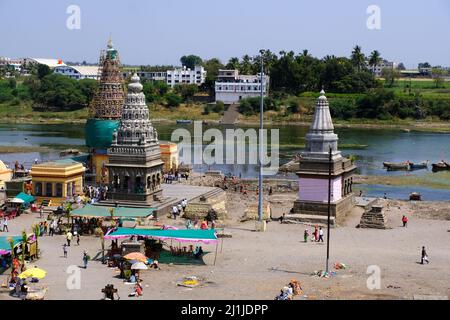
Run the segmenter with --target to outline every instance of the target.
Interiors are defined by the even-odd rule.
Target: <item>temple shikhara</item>
[[[161,186],[163,161],[161,161],[161,154],[156,130],[149,119],[149,111],[145,101],[145,96],[142,91],[143,87],[138,76],[134,74],[128,87],[128,91],[123,109],[119,127],[113,134],[112,143],[107,153],[109,158],[108,168],[110,185],[108,193],[108,200],[119,203],[124,204],[130,203],[144,205],[150,205],[160,197],[162,193]]]
[[[352,198],[353,196],[352,188],[353,182],[353,177],[356,167],[351,160],[343,157],[338,149],[338,136],[334,132],[334,128],[330,112],[328,101],[323,90],[322,90],[318,99],[312,123],[309,132],[306,136],[306,150],[302,153],[299,165],[299,170],[295,173],[298,177],[299,189],[299,194],[298,198],[294,203],[292,213],[298,216],[298,220],[306,222],[321,223],[326,223],[328,212],[328,191],[330,175],[329,170],[331,164],[331,223],[334,224],[343,216],[351,210],[353,206]],[[331,163],[329,161],[331,148]]]
[[[90,149],[90,157],[88,163],[88,172],[86,176],[90,181],[101,184],[108,184],[108,174],[106,164],[108,163],[107,148],[112,144],[112,134],[118,127],[122,112],[124,101],[124,81],[122,73],[122,68],[118,52],[113,46],[112,40],[110,39],[107,46],[107,50],[101,52],[99,64],[100,68],[99,84],[90,105],[90,118],[87,120],[85,128],[86,144]]]

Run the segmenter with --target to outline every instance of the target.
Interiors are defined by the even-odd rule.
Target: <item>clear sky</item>
[[[231,56],[254,55],[261,48],[267,48],[277,53],[282,50],[299,52],[305,48],[315,56],[322,57],[328,54],[349,56],[353,46],[359,44],[367,55],[376,48],[384,57],[395,62],[403,62],[409,68],[416,67],[418,62],[428,61],[433,65],[450,66],[450,1],[446,0],[247,0],[120,0],[38,0],[0,0],[0,56],[19,57],[61,58],[65,61],[80,61],[97,62],[100,49],[105,48],[110,32],[124,64],[179,64],[179,58],[185,54],[196,54],[204,58],[218,57],[225,63]],[[66,20],[70,17],[66,12],[68,5],[79,5],[81,12],[81,28],[72,30],[66,28]],[[381,30],[369,30],[365,24],[370,15],[366,13],[368,5],[378,5],[381,15]]]

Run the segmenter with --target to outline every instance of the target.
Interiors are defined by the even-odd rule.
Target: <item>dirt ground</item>
[[[204,265],[161,264],[161,270],[143,271],[144,296],[137,298],[127,297],[132,288],[117,277],[117,270],[108,268],[98,261],[90,261],[87,269],[74,268],[81,273],[81,288],[69,290],[66,284],[70,276],[67,272],[67,267],[82,265],[82,253],[86,248],[91,256],[96,256],[100,248],[100,240],[92,236],[82,236],[80,246],[72,245],[68,250],[68,258],[62,258],[63,236],[45,236],[40,239],[41,259],[32,264],[47,270],[49,274],[40,282],[49,288],[46,299],[102,299],[101,289],[110,282],[118,288],[121,299],[215,299],[224,300],[247,299],[273,299],[293,277],[300,282],[304,291],[297,299],[410,299],[422,297],[443,297],[447,299],[450,294],[450,253],[450,221],[446,220],[450,209],[449,203],[427,203],[413,204],[390,200],[387,212],[389,230],[356,229],[361,214],[356,210],[349,216],[344,225],[331,229],[330,240],[330,268],[337,262],[348,264],[348,269],[336,271],[336,275],[329,278],[321,278],[311,275],[314,271],[324,270],[326,261],[326,244],[303,241],[303,231],[312,227],[300,224],[281,224],[275,221],[268,223],[266,232],[254,232],[255,221],[239,222],[247,205],[256,201],[256,193],[243,196],[230,190],[227,196],[228,219],[221,224],[232,237],[219,242],[217,249],[217,261],[213,266],[216,245],[205,245]],[[35,213],[21,216],[9,222],[10,235],[16,235],[39,219]],[[367,286],[369,266],[379,266],[381,280],[380,288],[371,290]],[[196,276],[205,279],[205,285],[197,288],[186,288],[175,285],[186,276]],[[285,194],[275,194],[271,197],[286,197],[278,211],[289,210],[295,198],[295,192]],[[421,248],[424,244],[427,249],[431,264],[419,265]],[[401,214],[408,214],[409,222],[407,229],[401,226]],[[170,219],[164,222],[184,228],[184,221],[180,219],[176,221]],[[15,299],[1,292],[0,299]],[[6,275],[0,275],[0,282],[4,281]]]

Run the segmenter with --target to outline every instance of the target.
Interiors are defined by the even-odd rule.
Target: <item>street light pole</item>
[[[258,219],[261,223],[263,219],[263,160],[262,162],[263,156],[263,147],[262,149],[263,143],[263,122],[264,102],[263,75],[264,69],[263,50],[260,50],[261,58],[261,65],[260,84],[261,82],[260,91],[261,98],[260,105],[260,120],[259,143],[259,164],[258,191],[259,189],[258,196]]]
[[[326,272],[328,275],[329,271],[329,252],[330,228],[331,208],[331,192],[332,188],[331,187],[332,167],[332,148],[330,145],[329,152],[329,163],[328,184],[328,207],[327,228],[327,246],[326,267]]]

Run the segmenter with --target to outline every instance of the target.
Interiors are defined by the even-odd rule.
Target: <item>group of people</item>
[[[309,239],[313,242],[324,242],[324,232],[321,226],[319,229],[316,225],[314,231],[311,235],[311,239]],[[305,229],[304,234],[304,241],[305,243],[308,242],[309,236],[310,238],[309,230],[307,229]]]
[[[108,186],[106,185],[98,187],[96,187],[89,185],[90,186],[85,186],[83,190],[85,196],[89,198],[89,203],[94,203],[102,200],[106,200],[107,198]],[[79,203],[78,201],[75,202]]]
[[[170,170],[170,171],[163,174],[164,183],[169,184],[170,184],[174,181],[178,181],[183,178],[187,181],[189,177],[189,173],[187,172],[180,174],[181,173],[177,170]]]
[[[187,219],[186,222],[185,227],[186,225],[186,229],[197,229],[206,230],[209,228],[209,224],[207,219],[203,219],[201,223],[199,224],[200,220],[196,217],[193,223],[191,219]],[[216,225],[216,224],[215,220],[212,220],[211,223],[211,229],[215,229]]]
[[[275,297],[275,300],[292,300],[294,295],[300,295],[303,289],[302,288],[299,282],[295,279],[291,279],[290,283],[286,286],[282,288],[280,294]]]
[[[172,208],[172,211],[173,219],[176,220],[178,216],[185,212],[188,202],[186,198],[183,198],[181,202],[176,205],[175,204]]]

